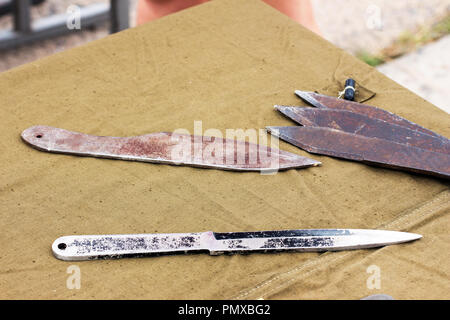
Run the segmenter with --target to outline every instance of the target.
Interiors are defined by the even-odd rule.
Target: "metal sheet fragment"
[[[23,140],[36,149],[49,152],[75,155],[168,164],[241,171],[261,171],[284,170],[294,168],[301,168],[320,165],[318,161],[280,150],[252,143],[214,137],[204,137],[173,133],[162,132],[132,137],[119,137],[95,136],[47,126],[34,126],[23,131],[21,136]]]
[[[360,135],[353,134],[330,128],[293,126],[291,127],[267,127],[268,131],[286,141],[309,152],[347,159],[385,167],[433,175],[444,178],[450,179],[450,155],[448,154],[435,152],[378,138],[371,138]]]
[[[385,121],[375,118],[371,118],[361,114],[339,109],[320,109],[285,106],[274,106],[278,111],[300,124],[304,126],[325,127],[371,138],[379,138],[440,153],[450,154],[450,140],[441,138],[427,134],[401,126],[389,123]]]
[[[365,115],[371,118],[375,118],[386,121],[386,122],[406,127],[412,130],[416,130],[424,133],[446,139],[445,137],[397,115],[383,109],[368,105],[352,101],[350,101],[316,93],[297,90],[296,89],[295,94],[306,102],[317,108],[345,110]]]

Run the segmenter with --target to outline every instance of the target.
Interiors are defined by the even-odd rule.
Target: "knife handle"
[[[183,253],[189,251],[207,251],[212,232],[204,232],[202,233],[184,233],[162,234],[139,234],[117,235],[83,235],[67,236],[61,237],[55,240],[52,245],[52,250],[55,257],[61,260],[65,260],[74,261],[129,257],[141,257],[154,254],[163,253]]]

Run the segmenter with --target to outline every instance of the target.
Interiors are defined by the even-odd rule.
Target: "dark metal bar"
[[[14,9],[15,4],[15,0],[0,0],[0,16],[2,16],[8,14],[12,14]],[[46,0],[31,0],[31,3],[34,7],[34,5],[38,5],[45,1]]]
[[[110,32],[113,33],[121,31],[125,29],[129,28],[129,0],[111,0],[110,5],[111,23]]]
[[[14,30],[17,32],[27,33],[31,31],[31,27],[30,10],[31,5],[30,0],[15,0],[14,3],[13,9],[14,19]]]

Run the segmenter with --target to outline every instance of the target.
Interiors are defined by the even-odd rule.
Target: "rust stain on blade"
[[[309,152],[363,162],[380,166],[432,175],[448,179],[450,179],[450,155],[431,151],[394,142],[376,138],[371,138],[353,134],[334,129],[314,127],[298,127],[267,127],[268,131],[286,141]]]
[[[95,136],[47,126],[34,126],[23,131],[21,136],[23,140],[36,149],[48,152],[84,156],[137,161],[220,169],[225,170],[247,171],[284,170],[294,168],[301,168],[321,165],[318,161],[280,150],[252,143],[214,137],[205,137],[163,132],[148,134],[140,136],[128,137]]]
[[[378,138],[417,147],[428,150],[441,153],[450,154],[450,140],[440,138],[401,126],[389,123],[385,121],[368,117],[364,115],[344,110],[332,109],[325,109],[305,108],[285,106],[276,106],[276,109],[288,117],[300,124],[306,126],[322,127],[335,129],[372,138]]]
[[[399,125],[404,127],[431,135],[446,139],[446,138],[432,131],[392,113],[382,109],[372,106],[352,101],[337,98],[312,92],[308,92],[297,90],[294,93],[303,100],[318,108],[345,110],[365,115],[371,118],[376,118],[392,124]]]

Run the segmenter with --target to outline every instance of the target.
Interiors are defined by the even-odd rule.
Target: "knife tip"
[[[407,232],[393,231],[387,231],[389,232],[385,233],[386,239],[388,239],[394,243],[396,242],[398,243],[414,241],[422,238],[422,235],[414,233]]]
[[[286,163],[279,168],[284,169],[294,169],[310,167],[315,167],[320,166],[323,164],[322,163],[316,160],[298,155],[294,155],[296,156],[286,161]]]
[[[303,91],[299,90],[295,90],[295,94],[300,98],[314,107],[319,108],[326,108],[326,106],[320,103],[316,98],[316,97],[320,96],[320,95],[314,92]]]
[[[274,109],[283,113],[284,113],[284,111],[288,110],[292,110],[292,109],[297,107],[282,105],[274,105]]]
[[[302,97],[306,96],[311,94],[311,92],[307,91],[296,90],[294,91],[297,96]]]
[[[281,127],[275,126],[266,126],[265,128],[267,132],[268,132],[273,135],[277,136],[279,133],[279,128]]]
[[[423,236],[419,234],[413,233],[408,233],[410,237],[411,240],[410,241],[421,239]]]
[[[312,166],[321,166],[322,164],[321,162],[313,159],[304,157],[299,155],[296,155],[296,160],[295,158],[294,162],[299,162],[299,167]],[[280,130],[287,127],[277,126],[266,126],[265,129],[272,135],[278,138],[282,138],[280,134]],[[295,168],[298,165],[294,165]]]

